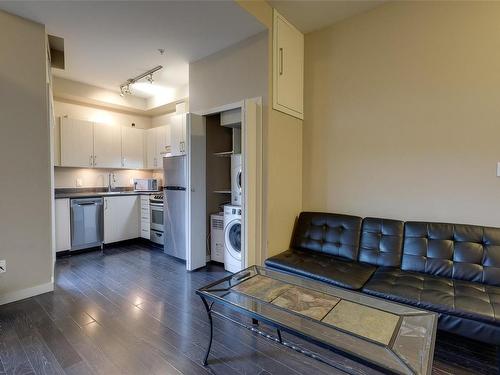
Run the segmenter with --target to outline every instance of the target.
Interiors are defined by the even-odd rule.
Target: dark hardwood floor
[[[222,267],[211,265],[197,272],[187,273],[184,265],[153,247],[138,243],[104,250],[104,256],[97,252],[86,253],[58,260],[56,268],[56,291],[0,307],[0,374],[209,374],[338,374],[342,372],[269,341],[231,323],[215,318],[214,341],[208,367],[201,365],[207,343],[209,326],[204,308],[194,289],[227,275]],[[496,374],[495,348],[451,335],[438,334],[433,374]],[[371,374],[376,372],[331,353],[325,353],[356,374]],[[288,335],[285,339],[307,345]]]

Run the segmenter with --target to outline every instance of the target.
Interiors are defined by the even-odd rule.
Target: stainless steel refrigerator
[[[181,156],[163,157],[164,177],[164,229],[165,233],[164,252],[169,255],[185,260],[187,255],[187,198],[187,156]]]

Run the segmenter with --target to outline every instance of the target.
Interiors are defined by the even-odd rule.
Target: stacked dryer
[[[241,271],[243,268],[241,249],[241,218],[242,212],[241,208],[242,200],[242,163],[241,154],[234,154],[231,158],[231,205],[224,205],[224,264],[227,271],[235,273]]]

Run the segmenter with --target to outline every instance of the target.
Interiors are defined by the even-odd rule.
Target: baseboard
[[[54,290],[54,283],[52,282],[39,285],[33,287],[20,290],[2,295],[0,295],[0,305],[2,305],[17,301],[45,293],[50,292]]]

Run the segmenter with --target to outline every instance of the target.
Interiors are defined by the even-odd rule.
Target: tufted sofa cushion
[[[404,226],[403,221],[375,218],[365,218],[362,223],[360,249],[359,252],[359,261],[378,266],[399,267],[401,262]]]
[[[431,310],[438,312],[493,324],[500,325],[500,287],[491,286],[467,281],[456,280],[419,273],[390,268],[379,268],[363,288],[363,292],[373,295]]]
[[[374,272],[377,267],[370,265],[356,262],[318,252],[299,250],[301,249],[290,249],[266,260],[265,265],[271,267],[316,279],[333,285],[355,290],[359,290],[364,285]]]
[[[351,260],[357,260],[359,251],[359,247],[361,224],[362,219],[360,217],[347,215],[323,213],[303,212],[299,217],[292,241],[292,248],[308,251],[313,251],[320,252]]]
[[[405,233],[401,269],[407,271],[413,271],[459,280],[463,280],[482,283],[496,286],[500,286],[500,228],[492,228],[468,225],[416,222],[406,222],[405,227]]]

